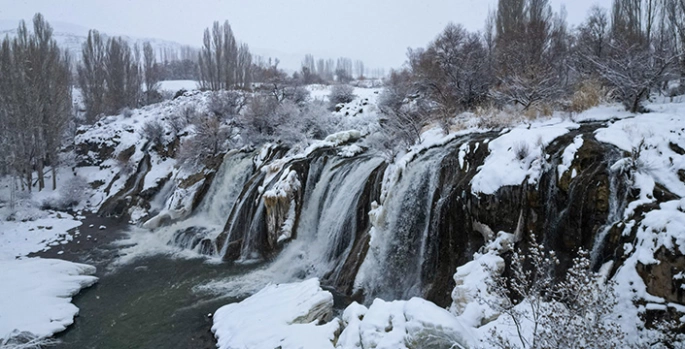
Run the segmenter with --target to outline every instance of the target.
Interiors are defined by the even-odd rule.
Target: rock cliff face
[[[137,168],[118,192],[111,195],[101,207],[100,214],[121,215],[133,206],[149,208],[152,200],[165,200],[167,209],[179,209],[170,204],[182,191],[191,197],[193,216],[208,215],[217,200],[223,200],[222,209],[214,213],[217,227],[187,226],[181,228],[169,226],[177,231],[169,243],[219,257],[228,262],[248,262],[258,260],[275,260],[281,273],[297,278],[317,276],[322,283],[359,298],[408,299],[413,296],[421,296],[441,306],[450,305],[456,268],[472,260],[474,253],[501,231],[516,234],[517,246],[525,250],[531,236],[557,252],[561,262],[558,269],[560,276],[580,248],[590,251],[595,269],[606,262],[614,260],[614,273],[630,255],[625,244],[634,243],[644,215],[660,205],[681,198],[657,182],[651,193],[643,193],[634,186],[634,168],[616,165],[622,161],[640,156],[596,139],[597,130],[607,125],[600,122],[577,124],[547,138],[543,135],[536,141],[527,140],[526,147],[513,142],[509,147],[493,144],[509,133],[495,132],[462,134],[413,151],[391,164],[365,151],[353,156],[340,150],[351,143],[323,146],[296,156],[288,155],[287,149],[272,147],[257,153],[238,152],[227,155],[218,171],[207,171],[175,182],[170,177],[157,183],[155,195],[145,194],[142,183],[151,167],[149,154],[139,157]],[[675,248],[660,247],[653,257],[661,263],[638,263],[637,269],[649,292],[670,302],[683,303],[682,273],[685,268],[685,257]],[[505,172],[490,174],[490,181],[497,181],[517,170],[524,173],[516,183],[504,182],[484,190],[484,171],[499,165]],[[627,211],[628,205],[645,195],[652,199]],[[220,189],[231,185],[238,187],[231,195]],[[496,164],[503,152],[508,157],[507,164]],[[170,224],[174,221],[157,219],[156,225]],[[682,149],[674,143],[670,149]]]

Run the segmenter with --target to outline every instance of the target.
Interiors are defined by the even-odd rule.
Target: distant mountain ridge
[[[68,51],[74,60],[80,61],[81,57],[82,43],[86,42],[89,29],[85,27],[71,23],[55,21],[56,22],[49,22],[53,29],[53,36],[59,46]],[[141,47],[145,42],[149,42],[155,50],[159,59],[161,52],[172,50],[177,51],[190,45],[184,45],[174,41],[152,38],[142,38],[125,35],[109,34],[100,30],[100,32],[106,38],[112,36],[117,36],[121,37],[131,45],[137,45]],[[14,21],[10,20],[0,20],[0,38],[7,36],[12,37],[17,34],[17,28],[19,24],[19,20]],[[32,24],[27,20],[27,29],[32,30]]]

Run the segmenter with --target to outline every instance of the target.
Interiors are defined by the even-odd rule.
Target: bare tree
[[[484,102],[491,84],[491,78],[488,63],[487,52],[478,34],[468,32],[459,25],[449,24],[437,38],[429,44],[427,50],[410,50],[408,54],[411,68],[419,90],[424,96],[437,104],[436,115],[445,134],[449,133],[450,121],[458,112],[470,109]]]
[[[590,58],[595,65],[600,76],[613,90],[614,97],[619,101],[632,113],[642,112],[646,111],[642,105],[643,101],[648,98],[652,90],[674,75],[673,69],[681,56],[671,54],[667,52],[658,52],[647,49],[642,45],[638,44],[629,47],[621,46],[612,46],[613,53],[603,60]]]
[[[159,101],[161,96],[159,94],[158,90],[161,77],[159,66],[156,62],[155,54],[151,44],[149,42],[145,42],[143,46],[143,72],[145,87],[146,102],[149,104]]]
[[[35,14],[33,21],[33,32],[29,34],[24,21],[20,22],[16,37],[12,40],[4,38],[0,54],[0,71],[3,77],[0,81],[0,135],[3,139],[0,143],[0,150],[3,154],[0,163],[17,177],[22,179],[22,187],[31,190],[34,184],[32,173],[36,172],[38,189],[42,190],[45,186],[45,166],[52,166],[53,188],[56,188],[55,173],[64,129],[72,115],[71,104],[71,79],[70,64],[68,56],[61,51],[52,37],[52,29],[40,14]]]
[[[104,60],[106,89],[106,112],[110,114],[115,114],[121,111],[122,108],[133,108],[138,107],[141,94],[141,90],[142,78],[140,72],[139,66],[129,45],[123,38],[117,37],[107,39],[107,52]]]
[[[224,23],[214,22],[211,32],[208,27],[204,32],[203,47],[199,55],[200,81],[200,87],[204,89],[216,90],[225,89],[230,89],[236,87],[248,87],[251,82],[251,76],[250,74],[252,58],[247,45],[239,45],[235,38],[231,27],[227,20]]]
[[[103,114],[106,110],[106,89],[105,84],[106,76],[105,63],[106,51],[104,42],[98,31],[94,30],[90,30],[86,42],[83,44],[81,64],[77,67],[78,75],[78,80],[86,110],[86,121],[90,123],[94,122],[99,115]]]

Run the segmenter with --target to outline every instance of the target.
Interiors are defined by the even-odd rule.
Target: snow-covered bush
[[[41,207],[42,209],[46,209],[62,211],[68,210],[79,204],[84,199],[89,188],[87,180],[83,176],[76,175],[65,181],[58,189],[58,195],[47,198],[42,202]]]
[[[196,109],[194,105],[186,105],[176,112],[170,115],[167,120],[168,125],[174,132],[178,136],[181,132],[187,126],[198,118],[198,114]]]
[[[70,207],[79,204],[84,198],[86,194],[89,187],[87,179],[79,175],[77,175],[72,177],[68,180],[62,184],[62,185],[59,189],[59,193],[63,203],[65,206]]]
[[[33,220],[40,216],[42,213],[38,208],[36,202],[32,200],[31,193],[25,190],[19,190],[19,188],[10,189],[10,196],[5,207],[0,208],[0,219],[10,221],[14,221]]]
[[[612,282],[607,282],[598,274],[591,271],[587,252],[580,251],[562,281],[556,282],[554,272],[559,262],[556,254],[535,241],[535,236],[531,236],[530,248],[524,253],[520,249],[511,256],[509,275],[497,275],[493,270],[493,278],[487,281],[488,292],[496,298],[482,298],[491,308],[506,317],[513,325],[515,334],[512,339],[511,332],[495,326],[492,330],[490,344],[500,348],[598,348],[618,348],[625,344],[625,334],[614,318],[614,312],[616,301]]]
[[[28,332],[22,332],[9,338],[4,339],[0,338],[0,349],[39,349],[51,346],[56,345],[58,342],[50,338],[44,338],[38,337]]]
[[[529,145],[528,142],[524,141],[519,141],[521,142],[517,142],[514,146],[514,151],[517,160],[521,161],[527,158],[530,153]]]
[[[149,141],[152,146],[163,146],[164,144],[165,129],[163,124],[157,120],[150,120],[144,124],[140,131],[143,138]]]
[[[292,102],[301,107],[304,107],[310,99],[310,94],[309,90],[301,86],[293,86],[291,87],[287,87],[283,89],[283,95],[284,99],[290,100]]]
[[[182,167],[193,168],[201,164],[212,167],[217,156],[222,153],[226,152],[233,143],[230,130],[229,128],[221,124],[217,117],[210,116],[195,118],[193,125],[194,133],[192,137],[188,138],[183,141],[177,158],[178,164]]]
[[[348,103],[355,99],[354,88],[351,86],[343,84],[337,84],[332,87],[329,95],[329,99],[332,109],[338,104],[343,103]]]
[[[247,99],[244,92],[235,90],[227,91],[216,91],[209,96],[208,103],[208,108],[215,116],[225,118],[238,116],[246,103]]]
[[[244,113],[240,116],[239,121],[241,137],[244,144],[257,144],[265,142],[275,142],[290,146],[300,143],[304,143],[310,139],[321,139],[331,133],[338,131],[340,125],[336,124],[335,120],[320,102],[311,102],[301,106],[287,98],[279,103],[272,97],[268,95],[255,95],[251,99]]]
[[[453,349],[463,348],[461,342],[464,340],[454,332],[441,327],[424,327],[412,336],[407,339],[407,348],[414,349]]]

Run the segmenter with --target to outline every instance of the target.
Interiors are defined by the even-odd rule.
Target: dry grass
[[[578,86],[572,97],[570,108],[570,111],[578,113],[582,112],[591,108],[597,106],[605,100],[607,92],[600,82],[594,79],[589,79],[581,82]]]

